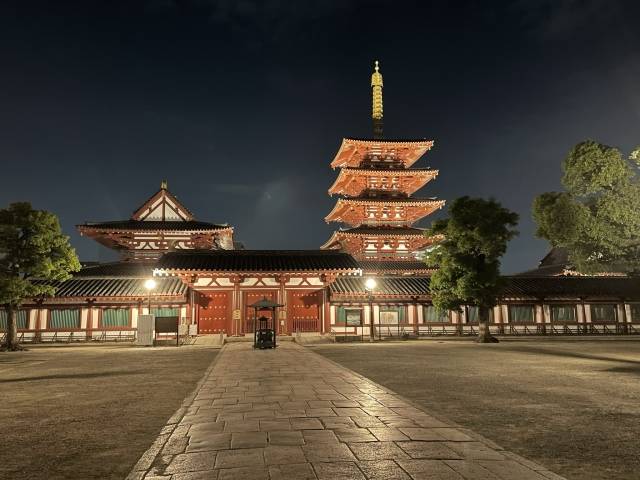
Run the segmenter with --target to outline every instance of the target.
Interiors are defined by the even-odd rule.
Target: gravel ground
[[[165,423],[195,386],[215,357],[217,350],[203,347],[172,347],[138,348],[130,346],[62,346],[32,347],[28,352],[0,353],[0,479],[123,479],[154,440]]]
[[[314,351],[356,371],[439,414],[479,433],[508,449],[529,458],[570,479],[639,479],[640,472],[640,341],[603,340],[597,341],[504,341],[500,344],[482,345],[459,341],[411,341],[402,343],[329,345],[312,347]]]

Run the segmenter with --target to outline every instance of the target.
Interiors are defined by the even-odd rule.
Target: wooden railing
[[[319,320],[316,318],[293,318],[292,321],[292,333],[301,332],[319,332]]]

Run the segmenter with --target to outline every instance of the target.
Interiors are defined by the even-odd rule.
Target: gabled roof
[[[165,221],[169,220],[176,221],[189,221],[194,219],[193,215],[167,188],[166,182],[162,182],[161,188],[137,209],[132,215],[131,220],[145,221],[150,220],[158,220]]]
[[[349,254],[333,251],[315,250],[218,250],[216,251],[192,251],[170,252],[161,257],[155,272],[160,275],[188,271],[243,272],[336,272],[350,274],[360,274],[359,264]]]

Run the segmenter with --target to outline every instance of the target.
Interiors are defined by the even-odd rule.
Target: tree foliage
[[[454,200],[449,209],[449,218],[435,221],[427,232],[429,236],[442,236],[443,240],[426,254],[425,259],[429,266],[438,267],[430,281],[430,291],[434,305],[441,310],[461,310],[461,305],[477,305],[480,310],[480,321],[488,322],[488,310],[496,305],[498,292],[501,286],[500,269],[500,260],[506,251],[508,242],[519,233],[514,229],[518,222],[518,215],[503,207],[493,199],[485,200],[465,196]]]
[[[618,149],[589,140],[575,145],[563,163],[563,173],[562,183],[567,191],[543,193],[534,199],[533,206],[533,216],[537,226],[537,235],[548,240],[553,247],[561,247],[567,250],[571,262],[578,271],[584,273],[608,272],[615,271],[636,273],[640,271],[640,182],[638,168],[640,161],[640,149],[634,150],[626,160]]]
[[[0,303],[8,313],[7,334],[5,344],[13,350],[16,344],[15,312],[25,299],[55,294],[55,289],[51,282],[69,279],[71,272],[80,270],[80,264],[74,250],[69,243],[69,237],[62,234],[58,218],[52,213],[33,209],[29,203],[13,203],[7,208],[0,210]]]

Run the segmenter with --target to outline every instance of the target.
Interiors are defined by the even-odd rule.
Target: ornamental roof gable
[[[137,209],[133,213],[131,220],[144,221],[190,221],[194,220],[194,216],[167,188],[166,182],[162,182],[161,188]]]

